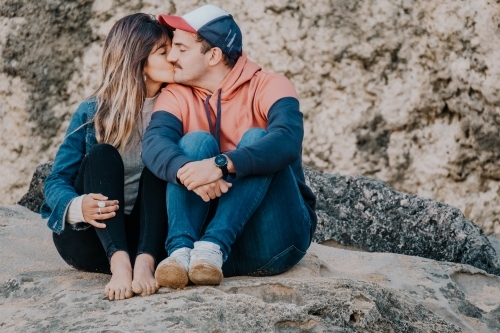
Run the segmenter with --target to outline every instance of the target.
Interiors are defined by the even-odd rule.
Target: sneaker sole
[[[175,289],[184,288],[188,283],[188,275],[184,268],[181,265],[174,261],[159,264],[155,272],[155,278],[159,285],[163,287],[167,287]]]
[[[217,266],[206,263],[198,263],[189,267],[189,279],[194,283],[198,285],[219,285],[223,278],[223,273]]]

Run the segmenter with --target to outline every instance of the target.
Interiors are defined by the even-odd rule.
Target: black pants
[[[106,224],[106,228],[98,228],[92,227],[85,230],[74,230],[66,224],[64,231],[60,234],[53,233],[53,241],[61,257],[70,265],[80,270],[93,272],[110,273],[110,266],[109,261],[113,253],[120,250],[128,253],[133,267],[136,256],[142,253],[151,254],[157,264],[167,256],[165,245],[167,232],[166,195],[166,182],[158,178],[145,167],[140,178],[139,190],[136,202],[130,215],[124,215],[124,168],[122,159],[116,148],[107,144],[96,144],[90,151],[83,160],[74,185],[76,191],[79,195],[91,193],[100,193],[106,196],[111,200],[119,200],[119,209],[113,218],[100,221]]]

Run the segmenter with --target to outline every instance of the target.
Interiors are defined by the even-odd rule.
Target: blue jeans
[[[177,249],[184,247],[193,248],[194,241],[208,241],[219,245],[224,258],[223,271],[225,277],[240,275],[275,275],[288,270],[301,260],[310,245],[310,238],[311,221],[291,168],[288,167],[273,174],[252,176],[235,179],[228,177],[227,181],[232,183],[232,187],[218,199],[205,202],[195,193],[186,189],[183,185],[168,184],[167,190],[168,222],[168,234],[166,248],[169,255]],[[187,156],[195,160],[200,160],[218,155],[219,151],[216,141],[211,134],[201,131],[188,133],[179,142],[179,146]],[[266,135],[266,131],[258,128],[247,130],[237,148],[249,145]]]

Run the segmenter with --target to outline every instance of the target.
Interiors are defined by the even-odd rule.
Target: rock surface
[[[306,181],[317,197],[317,205],[318,225],[313,239],[317,242],[333,240],[343,245],[353,246],[372,252],[387,252],[418,256],[443,261],[457,262],[474,266],[496,275],[500,275],[500,253],[491,243],[500,243],[495,237],[488,239],[477,225],[467,220],[457,208],[419,196],[401,193],[396,191],[383,182],[361,176],[354,177],[348,176],[320,174],[305,166]],[[43,184],[51,169],[52,163],[46,163],[38,166],[32,178],[30,189],[19,203],[35,212],[39,212],[40,206],[44,199]]]
[[[2,206],[0,210],[0,263],[0,331],[5,332],[165,332],[314,332],[419,332],[437,332],[441,333],[470,332],[494,333],[500,331],[500,277],[487,274],[483,271],[467,265],[448,263],[395,254],[358,252],[312,244],[306,256],[296,267],[282,275],[264,278],[242,277],[224,279],[219,287],[188,287],[183,290],[160,289],[158,294],[148,297],[134,297],[130,300],[111,302],[106,300],[102,291],[110,276],[77,271],[63,263],[52,243],[50,231],[39,216],[20,206]]]
[[[500,234],[500,74],[500,2],[485,0],[309,0],[257,0],[251,1],[221,0],[216,3],[233,14],[242,27],[246,52],[265,68],[287,75],[297,88],[305,118],[304,162],[317,170],[355,175],[361,174],[385,181],[397,190],[428,197],[457,207],[488,234]],[[1,203],[13,204],[26,192],[32,172],[40,162],[52,160],[76,105],[96,89],[100,71],[100,57],[103,41],[112,24],[124,15],[136,12],[182,14],[206,2],[199,0],[133,0],[129,1],[53,0],[5,0],[0,3],[0,129],[0,181]]]
[[[28,192],[22,197],[18,204],[27,208],[34,212],[38,213],[45,199],[44,192],[44,182],[47,177],[51,172],[53,163],[49,162],[38,165],[33,175],[29,188]]]
[[[332,239],[343,245],[353,246],[373,252],[387,252],[418,256],[437,260],[464,263],[483,269],[492,274],[500,275],[500,256],[479,227],[467,219],[460,210],[452,206],[415,195],[397,192],[382,181],[360,176],[349,176],[320,174],[306,167],[305,172],[308,183],[317,197],[318,225],[314,240],[321,242]]]

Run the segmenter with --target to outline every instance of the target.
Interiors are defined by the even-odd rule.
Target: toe
[[[159,288],[158,284],[155,282],[153,282],[151,286],[152,292],[153,294],[156,293]]]
[[[115,299],[115,292],[114,290],[110,288],[108,294],[108,296],[107,294],[109,300],[112,301]]]
[[[141,296],[147,296],[147,286],[143,283],[141,283]]]
[[[134,294],[131,287],[129,287],[125,290],[124,294],[124,298],[128,298],[126,299],[133,297]]]
[[[132,285],[132,291],[136,294],[142,294],[144,290],[143,286],[138,282],[133,282]]]
[[[150,295],[149,286],[146,284],[144,284],[143,287],[143,296],[148,296]]]
[[[115,291],[115,299],[118,300],[123,300],[124,298],[124,288],[119,288],[119,289]]]

